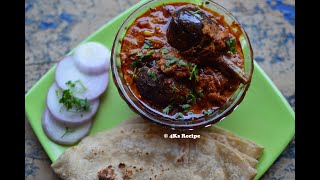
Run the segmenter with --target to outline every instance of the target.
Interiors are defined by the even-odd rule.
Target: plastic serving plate
[[[240,136],[251,140],[263,146],[265,149],[257,167],[258,173],[255,179],[258,179],[272,164],[281,153],[290,141],[294,135],[295,129],[295,121],[294,112],[286,100],[270,79],[255,62],[255,68],[251,85],[244,100],[234,112],[222,121],[216,124],[217,125],[232,131]],[[41,117],[46,105],[45,104],[47,91],[54,81],[55,65],[29,90],[25,97],[25,109],[27,118],[40,142],[51,160],[54,161],[70,146],[61,146],[51,141],[44,133],[41,124]],[[112,128],[121,122],[135,115],[121,98],[113,82],[110,69],[110,82],[107,91],[101,96],[101,103],[89,135]],[[146,1],[141,1],[110,21],[82,42],[93,41],[100,42],[110,49],[117,31],[126,17],[136,8]]]

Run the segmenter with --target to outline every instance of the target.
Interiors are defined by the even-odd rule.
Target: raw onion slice
[[[71,145],[76,143],[79,141],[89,133],[92,123],[93,122],[89,121],[83,124],[76,127],[69,127],[62,123],[56,120],[48,110],[49,109],[46,109],[43,114],[42,121],[42,127],[46,135],[53,141],[59,144],[66,145]]]
[[[109,69],[110,65],[110,60],[111,52],[103,45],[99,43],[95,42],[89,42],[81,45],[76,48],[73,57],[74,57],[75,63],[78,69],[83,73],[91,75],[98,75],[105,72]]]
[[[62,103],[59,103],[59,100],[62,94],[62,90],[54,83],[50,88],[47,95],[47,105],[48,109],[53,116],[58,121],[62,123],[64,123],[68,126],[74,126],[82,124],[88,122],[94,116],[98,109],[99,105],[99,99],[93,100],[94,101],[89,101],[90,105],[90,110],[87,112],[82,112],[76,111],[72,109],[68,111]]]
[[[99,75],[88,75],[80,72],[77,68],[74,63],[74,60],[72,56],[68,56],[61,60],[58,64],[56,69],[55,78],[56,82],[59,87],[63,89],[68,89],[69,87],[66,83],[69,81],[76,82],[74,81],[79,81],[85,86],[87,90],[82,93],[76,94],[75,95],[76,97],[83,98],[87,98],[88,100],[92,100],[98,98],[106,89],[109,81],[108,76],[108,72],[103,73]]]

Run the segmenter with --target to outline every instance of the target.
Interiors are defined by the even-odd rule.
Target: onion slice
[[[90,75],[98,75],[105,72],[109,69],[110,65],[110,60],[111,52],[103,45],[99,43],[95,42],[90,42],[82,44],[76,48],[73,56],[77,67],[81,72]]]
[[[59,87],[63,89],[67,89],[69,88],[67,84],[65,84],[69,81],[75,82],[76,81],[80,81],[82,84],[87,90],[80,94],[75,94],[75,96],[83,99],[86,98],[89,100],[92,100],[98,98],[106,89],[109,82],[108,76],[108,72],[103,73],[99,75],[88,75],[80,72],[77,68],[74,63],[74,60],[72,56],[67,56],[59,62],[56,69],[55,78],[56,82]]]
[[[42,121],[42,127],[46,135],[53,141],[59,144],[64,145],[71,145],[76,143],[79,141],[89,133],[92,123],[93,122],[89,121],[87,123],[80,125],[76,127],[69,127],[62,123],[56,120],[48,110],[49,109],[46,109],[43,114]]]
[[[94,101],[89,101],[90,105],[90,110],[87,112],[81,112],[73,110],[72,109],[68,111],[62,103],[59,103],[59,100],[62,94],[62,90],[54,83],[50,88],[47,95],[47,105],[48,109],[54,118],[58,121],[62,123],[64,123],[68,126],[75,126],[88,122],[94,116],[98,109],[99,105],[99,99],[93,100]]]

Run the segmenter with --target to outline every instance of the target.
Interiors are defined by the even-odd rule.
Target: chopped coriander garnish
[[[187,109],[191,106],[188,104],[184,104],[180,106],[184,109]]]
[[[149,69],[147,73],[148,73],[148,75],[153,81],[157,80],[157,78],[155,74],[152,70]]]
[[[187,64],[187,63],[181,60],[180,59],[177,63],[177,64],[180,68],[180,66],[185,66],[186,68]]]
[[[63,104],[69,112],[69,110],[75,108],[76,111],[89,111],[90,107],[90,105],[87,99],[81,99],[73,96],[73,93],[69,90],[71,89],[65,89],[67,90],[63,90],[62,95],[61,99],[60,97],[59,103]]]
[[[172,107],[172,105],[168,105],[164,110],[163,108],[163,113],[166,114],[168,114],[170,111]]]
[[[165,59],[168,60],[166,63],[169,64],[169,65],[174,63],[178,61],[178,58],[175,58],[171,56],[166,56]]]
[[[177,61],[179,59],[173,56],[164,56],[164,59],[169,60],[176,60]]]
[[[212,110],[211,113],[209,110],[205,110],[202,112],[206,115],[208,115],[212,114]]]
[[[84,91],[88,90],[87,89],[87,87],[85,87],[83,83],[81,82],[83,81],[78,80],[76,81],[75,82],[75,83],[79,83],[83,90]]]
[[[229,46],[227,47],[232,47],[236,45],[236,43],[235,39],[228,38],[227,40],[226,38],[226,44]]]
[[[194,76],[197,81],[197,76],[196,76],[198,72],[197,65],[195,65],[195,67],[194,65],[190,74],[189,80],[192,80],[192,76],[193,78]]]
[[[154,52],[152,49],[151,51],[149,51],[145,54],[138,53],[137,57],[139,61],[141,61],[145,60],[151,56]]]
[[[149,51],[145,54],[140,53],[142,52],[137,53],[136,58],[136,59],[131,62],[130,65],[131,67],[135,67],[140,63],[145,60],[149,58],[155,51],[151,50],[152,51]]]
[[[59,101],[59,103],[63,104],[65,108],[69,111],[72,109],[75,109],[75,111],[80,111],[82,112],[89,111],[90,107],[89,101],[85,98],[85,99],[78,98],[74,96],[74,93],[77,93],[85,91],[87,88],[82,84],[80,80],[79,80],[74,83],[72,81],[69,81],[66,83],[69,87],[69,89],[66,89],[62,91],[62,93],[61,97],[59,96],[58,95]],[[76,92],[76,85],[75,83],[80,83],[81,87],[82,87],[82,91],[80,91]],[[57,94],[57,91],[56,92]]]
[[[184,61],[180,59],[173,56],[164,56],[164,59],[168,60],[165,64],[166,67],[169,68],[167,67],[174,63],[178,63],[176,64],[180,67],[181,66],[187,66],[187,63]]]
[[[196,97],[191,93],[190,93],[186,96],[187,100],[188,103],[192,103],[196,102]]]
[[[179,119],[179,118],[183,118],[183,114],[180,112],[176,114],[176,118]]]
[[[167,49],[162,48],[160,51],[163,55],[168,53],[170,51]]]
[[[82,93],[87,90],[87,89],[81,81],[79,80],[74,81],[74,84],[73,82],[69,80],[69,82],[68,80],[65,84],[68,86],[72,93]],[[76,83],[80,84],[81,88],[77,88],[76,85]]]
[[[62,95],[62,96],[59,101],[59,103],[62,103],[67,109],[68,110],[72,108],[72,100],[73,96],[70,90],[71,89],[66,89],[68,90],[63,90]]]
[[[165,70],[166,72],[169,68],[169,66],[165,64],[164,72]]]
[[[153,44],[154,43],[150,40],[146,39],[144,42],[144,46],[143,44],[142,49],[148,49],[152,48]]]
[[[229,50],[234,54],[236,54],[236,50],[235,47],[231,47]]]
[[[191,13],[193,14],[197,14],[201,12],[203,12],[199,9]]]
[[[69,128],[70,127],[65,126],[65,133],[59,138],[63,138],[66,134],[73,132],[74,132],[74,130]]]
[[[229,49],[229,51],[233,53],[234,55],[236,52],[236,47],[235,49],[236,44],[236,40],[235,39],[227,38],[229,39],[225,39],[227,40],[225,41]]]
[[[74,104],[75,106],[77,111],[88,111],[89,109],[89,104],[87,99],[86,98],[84,99],[77,98],[74,100]]]
[[[194,111],[192,110],[186,109],[188,110],[184,110],[184,112],[189,114],[193,114]]]
[[[75,83],[71,83],[73,82],[69,80],[69,82],[68,80],[65,84],[69,86],[70,88],[74,88],[75,87]]]
[[[130,66],[135,67],[137,66],[138,62],[136,61],[132,61],[130,64]]]
[[[174,59],[173,59],[166,61],[165,66],[168,67],[172,64],[176,62],[177,62],[177,58],[176,58]]]

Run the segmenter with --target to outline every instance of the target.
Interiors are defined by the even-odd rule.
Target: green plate
[[[257,167],[258,173],[256,180],[267,170],[281,153],[293,137],[295,130],[294,112],[286,100],[268,77],[259,66],[255,62],[255,69],[251,85],[244,100],[234,112],[222,121],[216,124],[219,126],[232,131],[242,137],[247,138],[263,146],[265,149]],[[55,67],[52,67],[29,91],[25,97],[25,107],[26,115],[35,133],[44,149],[47,153],[51,161],[55,161],[68,147],[59,145],[51,141],[44,133],[41,124],[41,117],[46,105],[45,104],[47,91],[54,81],[54,77]],[[96,115],[90,134],[94,134],[100,131],[112,128],[124,120],[128,118],[136,115],[121,98],[113,82],[110,70],[110,82],[106,92],[102,95],[100,108]],[[109,22],[89,37],[84,41],[96,41],[101,43],[111,49],[114,38],[117,31],[126,17],[136,8],[145,2],[141,1]]]

